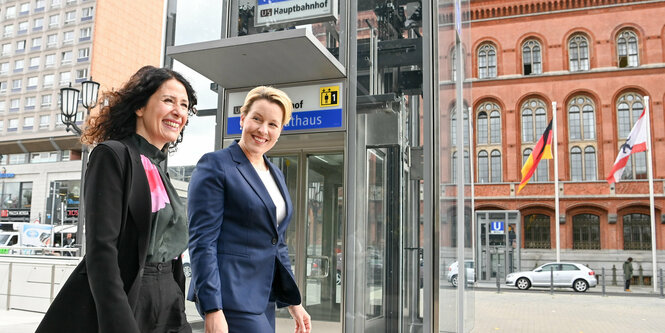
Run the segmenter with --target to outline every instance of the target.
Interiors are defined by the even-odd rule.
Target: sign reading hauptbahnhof
[[[337,20],[337,0],[257,0],[257,4],[254,17],[254,26],[264,26],[287,23],[302,24]]]
[[[291,121],[284,126],[283,131],[287,132],[291,131],[308,132],[314,131],[343,129],[343,121],[342,82],[286,87],[277,87],[282,90],[291,98],[293,105],[293,111]],[[240,118],[241,114],[240,109],[249,90],[229,92],[227,102],[227,108],[226,135],[236,135],[241,134],[240,123]]]

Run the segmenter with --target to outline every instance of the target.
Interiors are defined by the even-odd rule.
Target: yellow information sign
[[[325,107],[338,106],[339,104],[340,90],[340,86],[330,86],[326,87],[320,87],[320,107]]]

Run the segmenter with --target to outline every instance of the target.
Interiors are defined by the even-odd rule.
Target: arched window
[[[464,182],[466,183],[470,183],[470,174],[469,153],[465,149],[464,154]],[[456,151],[452,153],[452,157],[451,162],[452,163],[451,170],[452,182],[456,182],[457,172],[457,162],[458,152]]]
[[[501,182],[502,178],[501,165],[501,152],[498,150],[493,150],[491,154],[491,166],[490,164],[491,172],[491,179],[492,183],[494,183]]]
[[[483,111],[482,111],[478,114],[477,123],[477,144],[479,145],[483,145],[488,143],[488,120],[487,113]]]
[[[493,45],[489,44],[484,44],[479,48],[478,55],[478,77],[481,79],[489,78],[493,78],[497,76],[497,66],[496,49]]]
[[[571,171],[571,180],[576,181],[582,181],[582,172],[583,168],[582,161],[582,150],[576,146],[571,149],[570,155]]]
[[[572,98],[568,104],[569,141],[595,140],[595,107],[591,99],[585,96],[578,96],[573,98]]]
[[[501,127],[500,112],[495,110],[499,108],[495,103],[494,106],[496,107],[494,111],[491,112],[490,117],[490,144],[501,144]]]
[[[457,55],[457,47],[454,47],[451,51],[450,57],[451,61],[451,75],[452,81],[456,81],[457,79],[458,70]],[[464,58],[462,58],[461,65],[462,70],[461,71],[462,79],[463,81],[465,76],[464,69]],[[464,51],[462,48],[462,52],[464,53]]]
[[[584,153],[584,172],[585,180],[597,180],[596,161],[596,149],[592,146],[586,146]]]
[[[538,74],[542,74],[542,63],[541,48],[540,43],[535,40],[527,40],[522,46],[523,71],[524,75]]]
[[[599,216],[592,214],[580,214],[573,216],[573,249],[582,249],[586,250],[593,249],[600,249],[600,220]]]
[[[619,147],[626,142],[632,128],[644,110],[644,106],[641,95],[633,92],[621,95],[618,100],[616,105],[617,109],[618,137]],[[647,177],[646,152],[631,154],[621,179],[644,179]]]
[[[551,249],[550,232],[550,217],[542,214],[532,214],[524,216],[524,225],[523,229],[524,231],[525,248],[544,249]]]
[[[589,45],[588,41],[586,37],[582,35],[576,35],[571,37],[569,41],[569,71],[584,71],[589,70]]]
[[[536,142],[543,133],[547,125],[547,115],[544,102],[538,99],[530,99],[523,103],[521,108],[522,120],[522,142],[527,143]],[[534,113],[536,117],[533,117]]]
[[[548,160],[541,159],[535,172],[530,181],[531,182],[544,182],[549,180],[548,165]],[[525,164],[528,158],[532,151],[531,147],[524,150],[523,155],[522,166]]]
[[[618,61],[618,68],[632,67],[636,67],[639,65],[638,42],[637,36],[634,31],[628,30],[624,30],[619,33],[616,40]]]
[[[456,123],[457,119],[457,112],[453,111],[452,110],[451,119],[451,127],[450,131],[451,135],[451,141],[453,146],[456,145],[457,141],[457,127]],[[469,144],[469,129],[468,116],[467,112],[464,112],[464,122],[463,126],[464,132],[464,144],[467,145]]]
[[[478,114],[477,119],[477,144],[481,145],[490,144],[501,144],[501,129],[500,108],[496,103],[486,102],[480,105],[477,110]],[[488,124],[488,114],[490,115]]]
[[[651,250],[651,239],[650,216],[645,214],[634,213],[632,214],[623,215],[623,226],[624,246],[624,250]]]
[[[478,182],[481,183],[488,183],[489,181],[489,166],[488,155],[487,151],[483,150],[478,153]]]

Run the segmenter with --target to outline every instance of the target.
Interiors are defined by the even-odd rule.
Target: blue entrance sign
[[[296,132],[294,133],[344,130],[344,110],[343,87],[342,82],[329,82],[327,83],[300,86],[278,87],[291,98],[293,105],[292,119],[283,127],[283,133]],[[229,92],[226,107],[226,135],[236,136],[241,134],[240,124],[241,114],[240,109],[249,90],[239,91]]]
[[[342,120],[343,116],[341,107],[336,109],[332,109],[309,111],[292,112],[292,117],[288,124],[285,125],[283,129],[284,132],[299,130],[324,129],[329,128],[342,128]],[[236,134],[241,134],[240,123],[240,117],[228,117],[227,133],[231,135]]]
[[[490,224],[490,233],[493,234],[504,234],[505,232],[505,222],[503,221],[492,221]]]

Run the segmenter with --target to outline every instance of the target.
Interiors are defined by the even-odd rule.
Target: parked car
[[[183,266],[184,275],[188,278],[192,276],[191,266],[190,262],[190,258],[189,254],[188,249],[186,249],[181,256],[182,256],[182,260]]]
[[[459,269],[457,260],[448,267],[447,280],[456,288],[458,284],[458,274]],[[471,284],[475,282],[475,277],[474,260],[465,260],[466,273],[466,277],[467,283]]]
[[[2,247],[6,247],[17,246],[18,244],[19,233],[17,232],[1,232],[0,235],[0,246]],[[9,254],[18,252],[18,250],[12,250],[5,248],[4,249],[0,249],[0,254]]]
[[[597,283],[595,272],[582,264],[566,262],[555,262],[542,265],[531,271],[511,273],[506,276],[506,285],[516,286],[518,289],[525,290],[531,287],[549,287],[552,279],[554,287],[565,287],[572,288],[577,292],[586,292],[588,288],[595,287]]]

